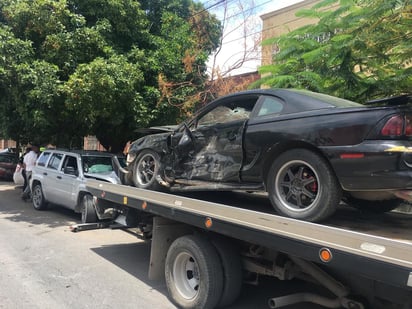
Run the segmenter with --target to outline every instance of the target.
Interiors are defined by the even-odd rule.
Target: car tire
[[[350,195],[348,195],[342,200],[347,204],[363,212],[369,213],[378,214],[389,212],[399,207],[404,201],[401,199],[396,198],[392,199],[382,200],[375,200],[375,201],[356,198]]]
[[[289,217],[313,222],[323,220],[334,213],[341,199],[342,191],[337,179],[327,161],[322,157],[316,153],[307,149],[293,149],[283,153],[273,162],[268,175],[267,184],[267,189],[272,205],[279,214]]]
[[[83,196],[81,204],[81,222],[84,223],[94,223],[98,221],[97,215],[95,209],[93,205],[93,199],[91,195],[87,194]]]
[[[157,176],[159,175],[160,167],[160,156],[155,152],[151,150],[143,150],[136,158],[133,170],[133,182],[136,187],[144,189],[154,190],[158,190],[161,188],[159,183],[157,180]]]
[[[40,183],[35,183],[32,190],[32,202],[34,209],[39,210],[43,210],[47,209],[47,202],[42,191],[42,187]]]
[[[165,263],[165,273],[166,285],[172,302],[180,308],[215,308],[221,298],[223,285],[223,279],[222,266],[220,262],[219,256],[214,246],[207,240],[201,237],[192,235],[187,235],[176,239],[171,245],[168,251]]]
[[[241,292],[243,280],[242,266],[239,249],[231,242],[225,240],[223,239],[217,238],[212,240],[212,244],[213,244],[217,251],[222,264],[223,276],[223,285],[222,294],[218,303],[218,308],[224,308],[232,304],[239,296]]]

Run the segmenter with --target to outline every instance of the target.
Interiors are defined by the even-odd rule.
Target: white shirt
[[[37,153],[32,150],[24,156],[23,162],[25,165],[26,172],[27,171],[32,171],[32,170],[35,165],[37,158],[38,158]]]

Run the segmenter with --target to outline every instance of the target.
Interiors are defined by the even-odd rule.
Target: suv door
[[[42,169],[43,176],[42,185],[43,192],[47,200],[52,203],[60,204],[60,193],[58,189],[58,182],[61,178],[60,168],[64,154],[60,153],[52,153],[50,158],[47,163],[46,168]]]
[[[77,198],[79,183],[80,183],[79,176],[79,167],[78,160],[77,156],[73,155],[66,154],[63,160],[63,162],[60,168],[60,177],[57,182],[57,188],[59,191],[60,196],[60,200],[59,204],[69,208],[74,209],[77,203]]]

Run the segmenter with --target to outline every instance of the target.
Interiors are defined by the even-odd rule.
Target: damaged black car
[[[255,191],[266,191],[273,206],[279,214],[297,219],[312,221],[320,221],[333,214],[342,199],[354,206],[376,212],[386,212],[398,207],[404,199],[409,199],[412,186],[412,108],[407,103],[411,101],[409,96],[400,97],[396,104],[377,102],[370,106],[310,91],[290,89],[263,89],[240,92],[220,98],[208,104],[191,119],[177,126],[153,128],[153,133],[132,142],[127,157],[127,178],[130,184],[143,189],[179,191],[230,191],[234,190]]]

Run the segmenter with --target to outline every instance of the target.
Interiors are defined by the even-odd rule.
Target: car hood
[[[83,175],[87,178],[91,178],[94,179],[108,182],[116,184],[121,184],[121,182],[119,178],[114,171],[110,171],[112,172],[91,173],[86,173]]]
[[[137,130],[138,133],[149,134],[153,134],[167,132],[172,132],[177,129],[179,125],[167,125],[163,126],[157,126],[146,128],[141,128]]]

